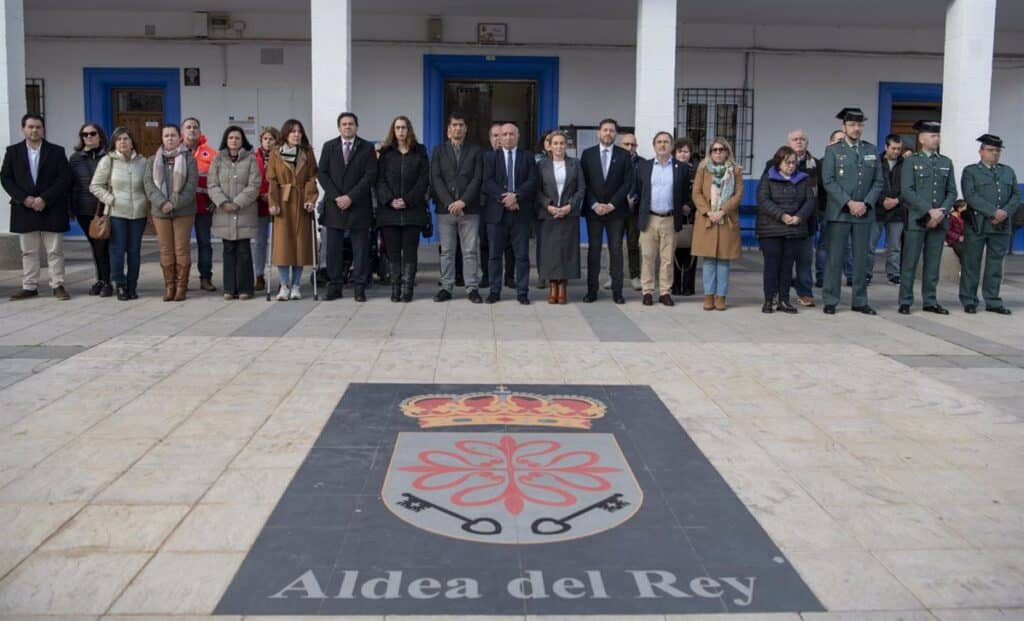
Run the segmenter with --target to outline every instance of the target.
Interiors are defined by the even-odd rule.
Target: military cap
[[[860,108],[845,107],[836,116],[836,118],[844,122],[850,121],[855,122],[862,122],[866,120],[866,117]]]
[[[986,133],[976,139],[984,145],[999,148],[1003,148],[1003,142],[1000,137],[990,134]]]
[[[918,120],[913,126],[914,130],[920,133],[940,133],[941,127],[940,123],[938,121],[924,120]]]

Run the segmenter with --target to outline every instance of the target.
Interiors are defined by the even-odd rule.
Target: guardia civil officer
[[[852,310],[869,315],[877,315],[876,311],[868,305],[866,279],[866,259],[874,215],[871,210],[881,197],[883,177],[875,145],[861,139],[865,118],[860,108],[843,108],[836,117],[843,122],[843,138],[826,149],[822,162],[822,180],[827,196],[825,215],[827,244],[830,249],[843,249],[852,233],[853,283]],[[845,253],[840,251],[828,252],[823,291],[824,313],[834,314],[840,298],[840,290]]]
[[[949,223],[948,216],[957,197],[957,191],[952,160],[938,152],[940,141],[940,123],[933,121],[918,121],[913,127],[918,133],[919,150],[904,161],[901,173],[901,200],[908,210],[908,214],[902,251],[898,313],[909,314],[914,297],[913,288],[918,262],[923,257],[921,292],[924,311],[948,316],[948,311],[938,303],[936,295],[942,251]]]
[[[977,291],[983,252],[985,255],[985,264],[982,279],[982,291],[987,311],[1005,315],[1011,314],[999,296],[1004,258],[1010,248],[1012,233],[1011,223],[1021,200],[1017,178],[1013,169],[999,162],[1004,142],[997,136],[985,134],[976,139],[982,144],[979,150],[980,161],[965,168],[962,174],[961,185],[968,207],[965,213],[964,236],[959,297],[966,313],[976,314],[978,302]]]

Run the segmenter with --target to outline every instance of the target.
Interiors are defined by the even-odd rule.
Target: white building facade
[[[456,95],[488,93],[492,118],[501,114],[503,83],[527,84],[528,127],[578,126],[580,146],[592,141],[589,128],[606,116],[635,129],[646,151],[656,130],[707,138],[718,132],[735,138],[752,184],[791,128],[804,128],[814,154],[820,154],[843,106],[858,106],[869,116],[864,138],[876,143],[892,130],[902,134],[918,114],[943,119],[944,150],[960,168],[977,160],[976,136],[987,131],[1004,137],[1004,162],[1024,172],[1024,4],[1002,0],[864,0],[850,16],[850,3],[833,0],[736,0],[727,4],[693,0],[573,1],[429,0],[186,0],[171,3],[146,0],[95,0],[87,5],[71,0],[0,0],[5,73],[0,110],[6,117],[0,136],[6,144],[20,139],[20,88],[26,82],[47,120],[47,138],[70,149],[80,124],[88,118],[111,130],[118,112],[119,88],[161,92],[161,120],[176,122],[187,116],[199,117],[210,142],[218,142],[225,126],[238,123],[252,130],[294,117],[304,121],[316,146],[336,135],[335,116],[345,108],[359,114],[361,136],[372,141],[382,139],[393,116],[408,115],[422,141],[431,146],[443,138],[444,115]],[[7,227],[6,199],[0,225]]]

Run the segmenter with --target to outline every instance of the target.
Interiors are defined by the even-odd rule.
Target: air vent
[[[263,65],[284,65],[284,48],[261,48],[260,53],[260,63]]]

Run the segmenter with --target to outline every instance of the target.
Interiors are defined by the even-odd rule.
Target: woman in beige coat
[[[698,166],[693,186],[692,196],[697,212],[692,241],[691,255],[703,257],[702,278],[704,293],[704,310],[725,310],[731,261],[741,256],[741,244],[739,218],[739,208],[743,194],[743,170],[735,163],[731,145],[726,139],[718,137],[710,144],[706,158]]]
[[[301,122],[290,118],[281,128],[282,146],[273,150],[266,169],[269,209],[273,217],[272,250],[272,262],[278,266],[280,282],[277,300],[301,300],[300,287],[303,266],[313,265],[313,222],[318,195],[317,178],[318,171],[315,156]]]
[[[251,240],[257,233],[258,215],[257,202],[261,180],[259,165],[252,153],[252,146],[246,138],[243,130],[237,126],[230,126],[224,131],[219,152],[212,162],[208,174],[208,191],[210,199],[210,207],[213,211],[212,232],[223,241],[223,281],[224,299],[250,299],[254,292],[254,279]]]
[[[116,286],[118,300],[137,299],[137,286],[140,270],[141,245],[150,207],[143,181],[146,169],[146,158],[136,151],[134,137],[126,127],[119,127],[114,130],[109,143],[108,154],[99,162],[88,189],[104,207],[104,211],[110,218],[109,258],[111,267],[111,279]],[[127,254],[127,275],[125,271],[125,258]]]

